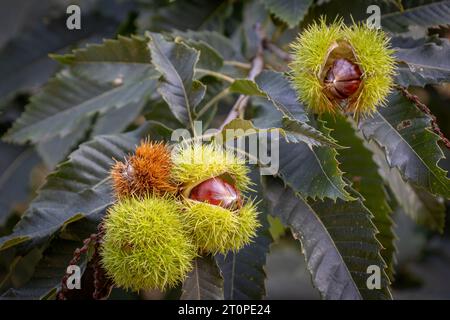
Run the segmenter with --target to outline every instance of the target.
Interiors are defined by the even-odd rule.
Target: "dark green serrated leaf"
[[[192,113],[194,109],[202,100],[205,93],[205,86],[201,83],[193,80],[195,66],[199,58],[199,52],[189,47],[182,43],[168,42],[161,35],[148,32],[148,36],[151,40],[149,44],[152,56],[153,63],[158,71],[163,75],[163,79],[158,89],[160,93],[171,109],[176,118],[183,124],[193,126]]]
[[[173,35],[179,36],[186,40],[189,40],[198,42],[202,42],[206,43],[218,52],[225,60],[245,61],[240,51],[236,48],[231,40],[220,33],[212,31],[194,31],[190,30],[188,31],[175,31]]]
[[[373,140],[384,150],[389,166],[398,168],[404,180],[410,182],[416,186],[424,188],[435,195],[440,195],[446,198],[450,198],[450,184],[449,180],[446,176],[446,171],[439,167],[438,163],[444,156],[442,151],[438,144],[439,136],[431,131],[431,121],[430,117],[422,113],[414,104],[399,93],[393,93],[389,98],[388,107],[378,109],[373,116],[361,121],[359,127],[367,140]]]
[[[33,97],[26,110],[7,133],[5,140],[19,143],[45,141],[56,136],[65,136],[77,131],[79,125],[84,121],[88,121],[96,114],[103,114],[110,110],[123,108],[131,104],[146,100],[155,89],[157,75],[153,69],[148,67],[138,71],[140,75],[132,74],[138,78],[129,77],[124,80],[123,84],[103,83],[81,76],[75,70],[63,70],[51,81],[47,85],[41,93]],[[91,72],[96,72],[95,67],[91,67]]]
[[[450,82],[450,53],[450,40],[443,38],[427,38],[425,43],[419,44],[416,46],[412,46],[396,48],[396,57],[399,62],[397,70],[396,82],[403,86],[424,86],[427,84],[437,84],[443,82]],[[402,45],[397,37],[395,44]],[[407,38],[402,40],[405,42],[411,41]]]
[[[223,292],[223,281],[218,267],[214,258],[210,255],[196,258],[193,263],[193,270],[188,275],[183,284],[181,299],[184,300],[223,300],[224,297]]]
[[[263,2],[269,11],[277,17],[288,24],[292,28],[296,26],[300,23],[307,12],[309,8],[312,4],[314,0],[301,0],[303,1],[295,0],[263,0]]]
[[[263,299],[266,293],[265,286],[266,274],[264,268],[266,264],[267,255],[269,251],[269,247],[273,240],[269,230],[269,224],[267,220],[267,208],[264,202],[258,202],[259,220],[261,225],[252,243],[246,246],[237,252],[230,252],[225,255],[218,255],[215,257],[224,279],[224,295],[226,300]],[[253,170],[251,175],[252,180],[255,184],[254,188],[256,192],[248,195],[256,201],[263,201],[261,178],[257,170]]]
[[[288,139],[293,142],[303,141],[312,146],[321,145],[339,147],[334,140],[323,134],[308,123],[308,119],[303,105],[299,101],[295,91],[292,87],[288,79],[280,73],[269,71],[263,71],[256,77],[255,81],[262,92],[265,92],[269,101],[273,103],[274,107],[282,114],[281,121],[281,126],[286,132]]]
[[[104,211],[113,201],[111,186],[109,179],[109,170],[115,159],[120,160],[138,144],[141,138],[146,137],[149,132],[153,134],[158,128],[158,124],[148,123],[137,130],[126,134],[100,136],[89,142],[82,144],[79,149],[70,155],[69,160],[61,164],[54,173],[49,175],[46,182],[41,188],[37,197],[30,205],[23,217],[15,227],[12,234],[0,238],[0,250],[21,244],[20,249],[23,252],[34,246],[41,244],[62,228],[83,218],[97,222]]]
[[[339,198],[345,200],[349,200],[353,199],[349,193],[345,190],[346,184],[343,179],[343,174],[336,159],[337,153],[335,149],[328,147],[312,147],[304,143],[299,143],[293,144],[280,141],[279,155],[280,154],[278,174],[286,184],[306,198],[319,199],[329,198],[335,200]]]
[[[150,53],[146,39],[141,37],[129,37],[119,36],[118,39],[106,39],[100,44],[89,44],[84,48],[74,50],[72,53],[63,55],[51,55],[51,57],[60,62],[65,64],[84,63],[114,63],[128,65],[141,63],[146,64],[150,63]]]
[[[251,95],[256,96],[267,97],[266,93],[259,88],[257,84],[253,81],[248,79],[236,79],[230,86],[229,88],[231,93],[238,93],[246,95]]]
[[[82,145],[79,150],[72,154],[67,162],[58,167],[57,171],[49,176],[46,183],[42,188],[38,196],[32,203],[22,219],[15,228],[13,234],[0,239],[2,250],[14,244],[16,238],[26,242],[32,246],[43,242],[51,235],[56,232],[70,221],[94,215],[108,206],[113,200],[111,196],[111,190],[108,180],[108,171],[113,162],[113,157],[119,159],[127,152],[131,150],[133,145],[131,139],[103,137]]]
[[[283,115],[292,119],[302,122],[308,121],[304,106],[299,101],[297,95],[290,82],[283,74],[267,70],[262,72],[256,77],[255,81],[261,90],[267,94],[268,98]]]
[[[66,150],[57,149],[63,158],[68,150],[85,135],[94,114],[98,112],[102,114],[106,112],[124,113],[114,108],[126,106],[132,109],[137,105],[141,105],[150,93],[146,91],[155,87],[157,75],[150,64],[150,54],[145,41],[140,38],[129,38],[121,37],[117,40],[105,40],[103,44],[91,45],[86,48],[76,50],[71,54],[57,58],[71,63],[72,69],[61,72],[55,79],[51,80],[42,93],[33,98],[26,111],[10,132],[12,140],[22,142],[29,137],[31,141],[44,141],[56,136],[67,136],[67,132],[72,134],[64,139],[58,138],[48,142],[54,146],[59,143],[67,148]],[[125,127],[129,122],[121,122]]]
[[[212,47],[207,43],[202,40],[196,41],[188,40],[186,43],[191,47],[199,51],[200,53],[199,59],[197,65],[197,67],[201,69],[212,70],[220,70],[223,66],[223,62],[224,62],[223,58],[219,52],[218,52]]]
[[[278,128],[283,129],[283,134],[288,141],[297,143],[304,142],[312,146],[324,145],[338,147],[335,141],[307,123],[308,119],[303,107],[298,101],[295,91],[291,87],[289,82],[282,74],[271,71],[264,71],[256,77],[255,82],[247,79],[238,79],[231,84],[230,91],[248,95],[257,96],[253,100],[254,105],[263,105],[272,104],[279,112],[278,116],[271,115],[264,119],[260,119],[254,124],[261,129]]]
[[[284,187],[279,179],[268,177],[265,182],[266,196],[271,205],[272,215],[279,217],[284,224],[290,227],[295,238],[301,242],[308,268],[312,275],[312,281],[325,299],[391,299],[388,276],[381,270],[381,290],[370,290],[367,286],[368,273],[367,268],[372,265],[378,266],[382,270],[386,267],[380,254],[381,246],[375,237],[376,229],[371,220],[371,214],[362,204],[359,200],[347,202],[339,200],[335,202],[327,201],[306,202],[301,196],[297,195],[289,188]]]
[[[53,58],[61,62],[70,64],[75,73],[84,79],[88,79],[102,85],[115,87],[121,83],[137,81],[151,69],[150,60],[150,53],[145,38],[137,37],[128,38],[120,36],[117,40],[104,40],[102,44],[94,44],[88,45],[84,48],[75,50],[71,53],[63,56],[59,55],[52,55]],[[39,153],[49,167],[53,167],[67,156],[74,146],[77,145],[89,136],[93,137],[97,135],[121,132],[135,119],[143,107],[145,99],[129,103],[125,108],[111,109],[99,116],[96,115],[78,124],[76,131],[64,137],[55,137],[38,144],[37,149]]]
[[[327,126],[333,130],[331,134],[340,143],[347,148],[339,150],[338,159],[347,179],[352,182],[352,188],[358,192],[363,198],[363,203],[374,216],[373,221],[379,232],[376,236],[384,248],[381,253],[387,265],[387,272],[390,277],[393,277],[394,270],[395,254],[396,250],[394,242],[396,238],[393,230],[394,224],[391,216],[392,212],[387,200],[387,195],[382,178],[378,172],[378,167],[373,158],[373,153],[365,147],[362,139],[356,135],[355,131],[349,122],[339,115],[333,117],[329,116],[325,117]]]
[[[409,31],[410,27],[416,26],[426,28],[442,25],[448,25],[450,22],[450,1],[446,0],[444,1],[440,1],[414,6],[416,7],[410,7],[403,11],[387,13],[382,15],[381,18],[382,27],[389,31],[399,33]]]
[[[84,49],[75,50],[72,54],[64,56],[64,60],[71,63],[72,68],[62,72],[46,86],[43,92],[33,98],[26,111],[11,130],[9,138],[14,141],[23,142],[27,140],[42,142],[41,149],[48,150],[50,146],[59,147],[57,154],[51,154],[47,160],[52,165],[63,158],[73,145],[85,136],[94,115],[100,113],[105,115],[109,112],[116,114],[123,114],[119,107],[128,107],[132,109],[140,109],[156,84],[156,73],[150,64],[150,54],[145,41],[140,38],[129,38],[121,37],[117,40],[106,40],[100,45],[91,45]],[[105,127],[101,122],[93,132],[106,132]],[[133,119],[122,122],[123,127],[127,126]],[[109,133],[116,132],[114,125]]]
[[[236,119],[232,120],[232,121],[225,125],[223,129],[216,135],[220,136],[223,142],[228,142],[229,138],[234,139],[236,139],[250,135],[253,135],[258,133],[258,128],[255,127],[250,120]],[[232,130],[233,135],[231,136],[227,136],[227,130]]]
[[[40,159],[32,148],[27,148],[15,146],[0,142],[0,154],[1,152],[0,162],[0,226],[3,226],[11,212],[14,206],[25,202],[30,195],[30,179],[32,169],[40,162]]]

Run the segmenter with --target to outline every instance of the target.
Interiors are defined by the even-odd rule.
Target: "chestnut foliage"
[[[0,40],[0,113],[1,119],[0,208],[0,294],[5,298],[54,299],[57,293],[74,249],[83,245],[82,240],[94,232],[114,200],[110,172],[112,165],[128,157],[136,164],[141,157],[130,155],[143,138],[169,143],[174,129],[185,128],[200,137],[207,128],[269,130],[279,132],[279,166],[277,172],[262,175],[264,164],[251,165],[251,185],[244,195],[256,200],[260,227],[252,243],[236,252],[211,254],[193,264],[194,269],[182,286],[180,298],[211,299],[262,299],[266,294],[264,268],[272,239],[268,216],[277,217],[300,243],[313,284],[324,299],[391,299],[391,283],[395,278],[395,233],[392,215],[399,208],[431,232],[443,232],[445,223],[445,200],[450,199],[450,182],[442,164],[445,148],[450,146],[427,107],[407,89],[412,86],[422,87],[450,81],[450,41],[434,28],[450,23],[450,1],[404,1],[401,9],[398,1],[316,1],[266,0],[108,1],[108,11],[103,1],[97,0],[82,8],[82,30],[70,32],[65,29],[65,9],[51,1],[39,1],[48,8],[33,27],[20,26],[24,31]],[[345,25],[366,21],[368,4],[378,4],[381,9],[381,28],[387,35],[395,60],[394,86],[383,107],[374,108],[370,116],[354,118],[352,112],[313,113],[292,84],[290,43],[313,23],[325,17],[330,23],[340,17]],[[339,103],[358,91],[364,72],[347,61],[337,59],[324,76],[328,96],[338,96]],[[46,168],[45,183],[30,197],[30,177],[37,164]],[[381,289],[371,290],[367,287],[367,268],[372,265],[380,266]],[[33,266],[21,282],[13,280],[21,266]],[[86,270],[91,255],[82,253],[79,264]],[[221,181],[219,186],[238,199],[234,188]],[[205,197],[205,192],[199,187],[192,191],[197,198]],[[40,24],[49,11],[61,13],[47,18],[47,24]],[[27,209],[18,219],[19,203]],[[411,28],[423,37],[411,38]],[[202,133],[194,124],[202,121]],[[8,12],[0,5],[0,16]],[[127,172],[127,167],[115,168],[121,172]]]

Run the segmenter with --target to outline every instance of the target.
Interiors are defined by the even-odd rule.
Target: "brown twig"
[[[103,239],[105,233],[105,229],[103,223],[100,223],[99,228],[98,226],[99,231],[97,235],[97,240],[94,246],[94,254],[92,259],[92,263],[94,270],[94,289],[93,298],[97,300],[104,299],[108,297],[111,291],[113,284],[112,280],[108,277],[104,269],[101,265],[101,260],[100,249]]]
[[[255,29],[259,42],[256,54],[251,63],[251,67],[248,74],[247,79],[254,80],[259,73],[261,73],[264,67],[264,59],[263,44],[265,37],[265,35],[260,24],[256,24]],[[245,95],[240,95],[231,109],[229,113],[224,121],[220,127],[220,131],[230,122],[235,119],[241,116],[244,112],[249,100],[249,97]]]
[[[98,232],[91,235],[83,241],[83,245],[81,248],[77,248],[74,252],[73,257],[69,263],[69,265],[77,265],[79,262],[83,254],[87,254],[90,246],[93,245],[94,252],[91,260],[87,266],[93,268],[94,276],[94,291],[91,298],[98,299],[102,299],[108,296],[112,287],[112,281],[107,277],[105,272],[100,263],[101,259],[100,252],[100,248],[104,234],[104,230],[103,223],[100,223],[98,227]],[[70,289],[67,286],[67,281],[70,275],[66,273],[61,280],[61,288],[56,297],[57,300],[64,300],[68,299]]]
[[[440,139],[449,150],[450,148],[450,140],[445,137],[445,136],[439,127],[437,123],[437,121],[436,116],[433,115],[430,110],[425,104],[421,102],[417,96],[412,94],[405,88],[397,85],[396,89],[402,93],[405,98],[406,98],[416,105],[420,110],[431,118],[431,123],[432,129],[440,138]]]
[[[97,239],[97,234],[91,234],[90,237],[86,238],[83,242],[83,246],[80,248],[75,249],[73,256],[69,263],[69,265],[76,265],[78,264],[80,260],[82,255],[87,253],[89,249],[90,244]],[[68,292],[67,281],[70,275],[71,274],[65,273],[61,281],[61,288],[56,297],[57,300],[66,300],[66,296]]]

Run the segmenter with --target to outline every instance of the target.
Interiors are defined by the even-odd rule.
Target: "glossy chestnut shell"
[[[335,99],[342,100],[349,98],[353,94],[359,89],[361,82],[362,71],[357,64],[355,64],[348,60],[343,58],[335,60],[330,68],[327,73],[324,80],[326,87],[326,91],[328,95]]]
[[[233,209],[241,207],[241,197],[237,189],[232,185],[219,177],[215,177],[207,180],[194,187],[191,191],[189,197],[190,199],[202,202],[206,202],[210,204],[220,206],[227,209]]]

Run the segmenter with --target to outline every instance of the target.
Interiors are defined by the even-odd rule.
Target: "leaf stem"
[[[224,65],[227,65],[239,68],[246,69],[251,69],[251,64],[233,60],[225,60],[224,63]]]
[[[226,88],[220,92],[210,100],[201,108],[197,114],[197,118],[199,118],[215,104],[220,100],[229,94],[230,92],[229,88],[228,87]]]
[[[199,68],[196,68],[195,71],[198,72],[203,73],[207,75],[210,75],[217,78],[221,79],[230,83],[232,83],[236,80],[235,79],[222,73],[213,71],[211,70]]]

